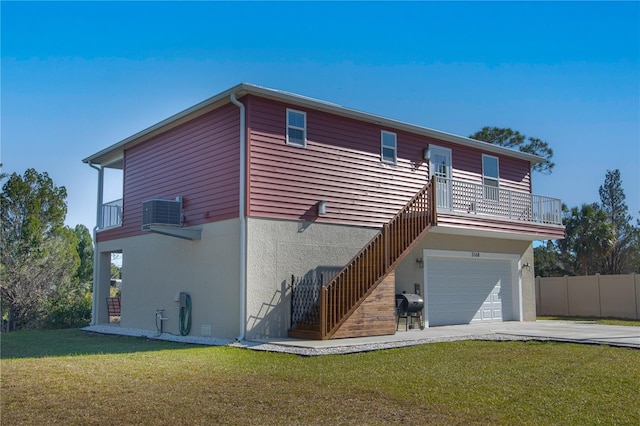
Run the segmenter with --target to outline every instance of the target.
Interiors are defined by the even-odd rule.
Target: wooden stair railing
[[[432,180],[425,185],[369,242],[329,283],[321,288],[320,299],[320,323],[319,338],[324,340],[330,338],[377,286],[397,265],[410,251],[436,220],[435,186]]]

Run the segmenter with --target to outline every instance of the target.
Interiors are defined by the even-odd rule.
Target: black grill
[[[397,323],[397,329],[399,325],[400,318],[405,318],[405,330],[414,328],[414,322],[417,318],[420,330],[424,328],[422,321],[422,313],[424,306],[424,299],[418,294],[412,294],[405,293],[396,295]]]

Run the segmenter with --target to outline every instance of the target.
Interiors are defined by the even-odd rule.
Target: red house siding
[[[482,184],[482,151],[395,129],[311,109],[307,109],[252,95],[241,98],[247,110],[247,215],[257,217],[317,221],[365,226],[379,226],[388,221],[428,180],[430,164],[422,158],[424,148],[432,144],[452,149],[453,178]],[[142,203],[149,199],[183,197],[186,226],[197,225],[239,216],[239,109],[230,103],[218,109],[152,138],[125,151],[123,225],[119,227],[98,232],[98,242],[142,234]],[[530,192],[531,184],[529,162],[498,155],[500,168],[500,184],[502,188]],[[307,144],[305,148],[285,144],[287,107],[307,112]],[[383,163],[380,158],[381,130],[393,132],[397,135],[397,165]],[[318,218],[317,205],[320,200],[327,200],[328,214]]]
[[[485,154],[499,158],[499,169],[500,187],[504,189],[526,192],[531,192],[530,167],[529,162],[511,157],[507,157],[488,152],[484,152],[477,149],[433,140],[431,144],[452,149],[452,177],[453,179],[482,184],[482,155]]]
[[[109,229],[98,233],[98,242],[142,234],[142,203],[150,199],[183,197],[183,210],[187,227],[237,217],[239,213],[239,110],[236,106],[229,104],[153,138],[126,151],[125,156],[123,199],[123,222],[121,227]]]
[[[245,101],[248,113],[249,156],[250,162],[248,170],[249,192],[248,213],[253,216],[341,223],[359,225],[379,226],[388,221],[428,180],[428,163],[422,159],[423,149],[432,144],[452,148],[453,178],[482,183],[482,151],[464,147],[393,129],[329,114],[315,110],[308,110],[261,98],[250,96]],[[530,170],[528,161],[499,156],[501,184],[503,188],[530,192]],[[285,140],[287,106],[307,113],[307,147],[286,146]],[[380,159],[381,130],[397,133],[398,165],[382,163]],[[327,200],[328,214],[319,218],[316,213],[318,200]]]
[[[316,206],[319,200],[327,200],[329,213],[321,218],[323,222],[330,222],[377,226],[385,222],[426,182],[427,169],[424,165],[416,170],[410,161],[410,157],[418,158],[420,152],[416,145],[412,153],[410,144],[403,143],[405,135],[398,135],[399,157],[397,165],[382,164],[380,160],[380,127],[312,110],[307,112],[307,144],[306,148],[285,145],[286,110],[287,105],[254,97],[248,99],[251,164],[249,168],[250,196],[249,215],[262,217],[317,220]]]

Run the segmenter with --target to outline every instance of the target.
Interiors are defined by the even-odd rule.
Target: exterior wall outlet
[[[204,336],[211,336],[211,326],[209,325],[201,325],[201,335]]]

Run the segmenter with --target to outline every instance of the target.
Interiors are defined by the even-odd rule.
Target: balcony
[[[562,225],[562,207],[561,200],[522,192],[504,189],[497,187],[478,184],[452,179],[438,178],[436,184],[436,196],[438,212],[446,211],[476,215],[482,215],[518,221],[548,225]]]
[[[99,229],[106,229],[121,226],[122,222],[123,199],[119,199],[103,204],[102,207],[101,216],[101,220],[99,225]]]

